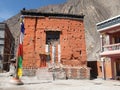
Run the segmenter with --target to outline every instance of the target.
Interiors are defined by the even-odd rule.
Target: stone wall
[[[50,79],[48,80],[52,79],[50,80],[55,79],[90,79],[90,68],[86,67],[64,67],[60,68],[50,69],[46,68],[32,69],[23,69],[23,76],[35,76],[39,79],[43,79],[45,80],[48,79],[46,80]],[[54,79],[53,77],[54,74]]]
[[[84,67],[68,67],[64,68],[64,69],[66,73],[66,77],[69,79],[90,79],[90,68]]]
[[[15,41],[8,27],[5,23],[0,23],[0,69],[2,69],[8,71],[9,71],[10,59],[14,57],[14,47]]]

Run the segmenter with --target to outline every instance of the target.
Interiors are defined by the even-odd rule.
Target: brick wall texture
[[[61,54],[61,64],[66,66],[70,66],[74,67],[75,66],[79,67],[86,66],[86,52],[85,37],[85,33],[84,29],[83,20],[72,19],[66,18],[46,17],[25,17],[24,19],[25,29],[25,33],[23,45],[23,50],[24,54],[23,59],[23,68],[27,69],[32,68],[36,68],[45,67],[47,66],[46,61],[44,57],[43,58],[43,59],[40,58],[40,54],[47,54],[45,53],[46,37],[46,32],[47,30],[54,31],[60,31],[60,36]],[[76,72],[73,70],[71,70],[71,72]],[[75,76],[74,74],[73,76]]]

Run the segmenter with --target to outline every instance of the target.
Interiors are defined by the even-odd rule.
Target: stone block
[[[36,69],[23,69],[23,76],[35,76],[36,74]]]

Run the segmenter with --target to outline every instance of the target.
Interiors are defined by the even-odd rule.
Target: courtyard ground
[[[29,77],[25,76],[20,79],[23,81],[24,85],[15,85],[10,83],[10,80],[13,78],[7,75],[8,74],[3,75],[3,74],[1,75],[0,73],[0,90],[120,90],[120,81],[112,80],[104,80],[100,79],[88,80],[57,80],[53,81],[52,79],[50,80],[40,80],[36,77]]]

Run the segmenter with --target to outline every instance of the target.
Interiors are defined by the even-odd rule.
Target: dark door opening
[[[50,45],[56,43],[54,42],[61,43],[59,42],[60,36],[60,32],[58,31],[47,31],[46,34],[46,44]]]
[[[88,61],[87,64],[87,66],[91,68],[90,73],[90,79],[94,79],[97,78],[98,74],[97,65],[97,61]]]
[[[117,76],[120,76],[120,61],[117,61],[116,64],[116,72]]]

